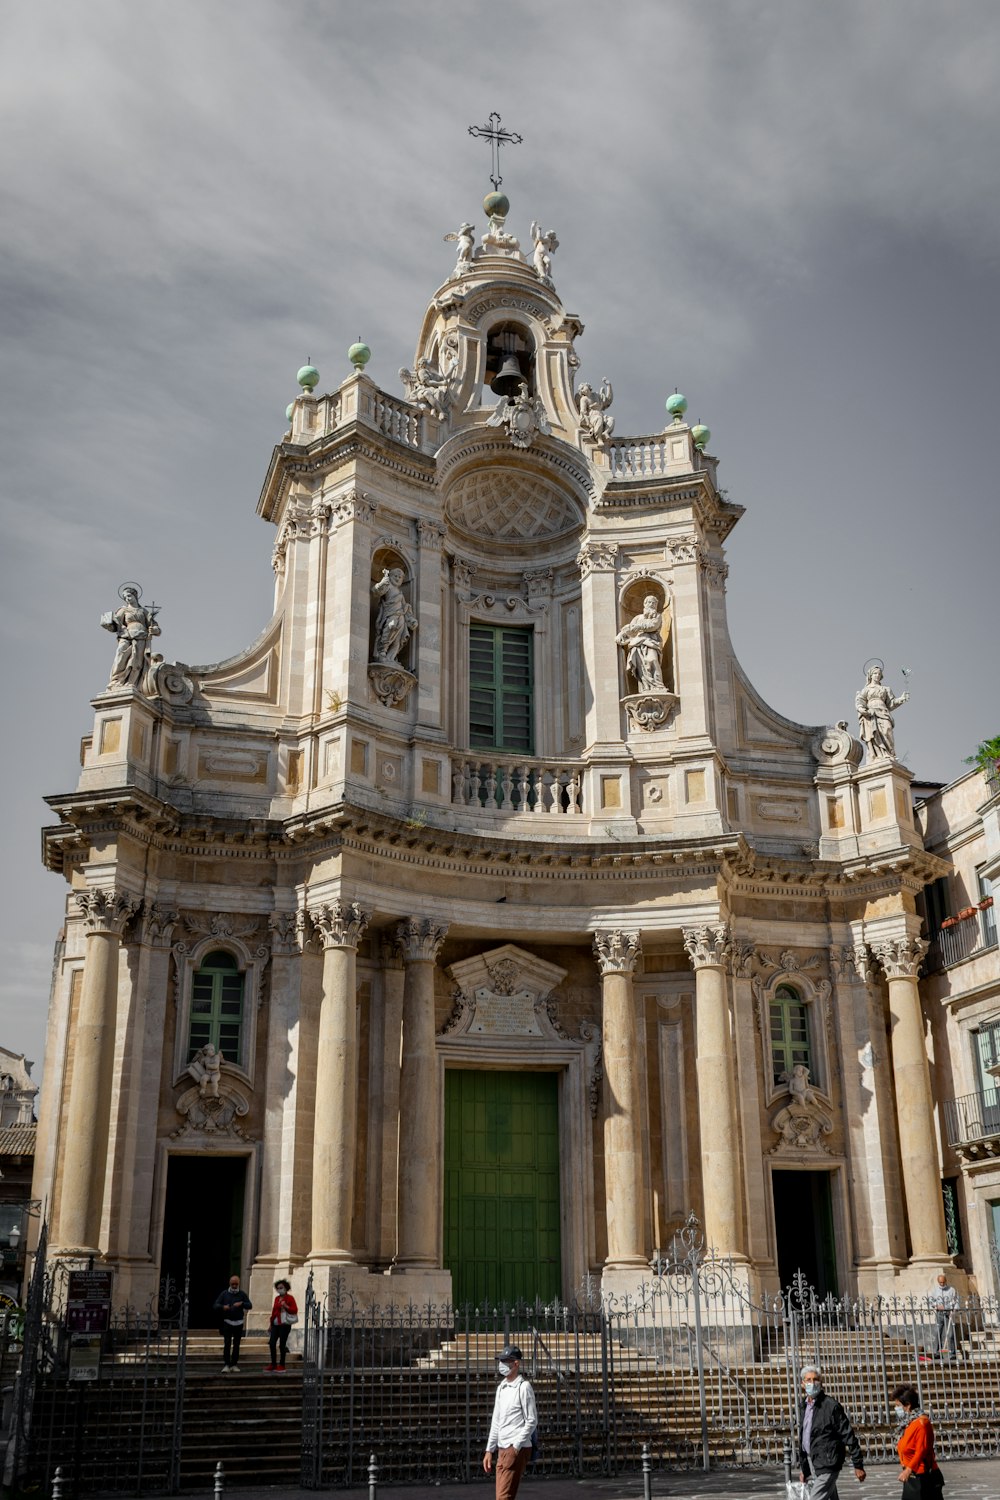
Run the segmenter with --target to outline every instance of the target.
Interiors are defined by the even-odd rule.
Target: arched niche
[[[381,545],[373,552],[371,567],[369,642],[369,663],[383,662],[396,665],[411,672],[415,649],[415,629],[412,624],[408,626],[409,636],[394,655],[390,637],[381,643],[387,647],[387,653],[380,657],[380,635],[386,627],[388,610],[382,612],[386,594],[380,587],[385,574],[389,575],[391,585],[396,583],[395,574],[403,575],[397,582],[406,604],[413,613],[414,582],[411,567],[405,556],[396,547]]]
[[[520,379],[526,383],[531,396],[536,395],[536,351],[535,340],[526,323],[507,319],[493,324],[485,333],[486,348],[483,397],[485,402],[489,393],[495,400],[502,392],[493,389],[493,383],[508,359],[516,361]],[[502,393],[507,395],[517,395],[516,389]]]
[[[651,573],[625,579],[619,594],[619,614],[617,630],[621,631],[644,615],[646,598],[655,598],[657,611],[661,615],[659,632],[660,644],[659,662],[664,688],[670,692],[675,691],[672,632],[672,613],[670,600],[664,583]],[[644,687],[630,664],[631,646],[625,642],[623,653],[625,688],[625,694],[635,694],[643,691]]]

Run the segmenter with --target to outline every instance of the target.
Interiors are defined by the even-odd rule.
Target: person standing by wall
[[[298,1318],[298,1309],[288,1281],[280,1278],[274,1285],[275,1295],[269,1322],[269,1335],[270,1363],[264,1368],[268,1372],[284,1373],[286,1368],[286,1353],[291,1326]]]
[[[239,1276],[234,1274],[229,1281],[228,1287],[220,1293],[214,1304],[214,1309],[220,1313],[224,1345],[222,1373],[236,1373],[239,1369],[239,1357],[240,1345],[245,1326],[245,1314],[252,1309],[252,1304],[246,1293],[241,1290]]]
[[[497,1390],[487,1447],[483,1460],[483,1469],[488,1474],[496,1470],[496,1500],[515,1500],[520,1481],[529,1460],[538,1423],[536,1403],[532,1386],[519,1372],[523,1354],[517,1346],[504,1347],[498,1357],[498,1369],[503,1378]]]
[[[958,1290],[948,1282],[947,1277],[942,1273],[937,1276],[933,1295],[935,1308],[937,1355],[940,1360],[951,1361],[956,1357],[956,1336],[955,1323],[960,1301]]]

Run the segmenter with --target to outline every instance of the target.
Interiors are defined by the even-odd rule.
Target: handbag
[[[289,1325],[296,1323],[298,1320],[298,1314],[289,1311],[283,1307],[280,1316],[282,1324]]]
[[[809,1482],[797,1480],[786,1480],[786,1500],[808,1500],[809,1494]]]
[[[935,1500],[943,1493],[944,1481],[940,1468],[934,1468],[923,1473],[911,1475],[903,1484],[901,1492],[901,1500]]]

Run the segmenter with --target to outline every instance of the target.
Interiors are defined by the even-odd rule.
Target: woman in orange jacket
[[[891,1393],[896,1419],[905,1425],[897,1446],[900,1468],[898,1477],[902,1485],[902,1500],[931,1500],[940,1495],[943,1488],[943,1480],[934,1455],[934,1432],[930,1420],[920,1409],[919,1395],[911,1385],[899,1385]]]

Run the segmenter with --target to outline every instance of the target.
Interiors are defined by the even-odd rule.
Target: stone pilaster
[[[740,1166],[740,1148],[734,1083],[735,1065],[727,990],[726,970],[732,954],[727,925],[713,925],[683,930],[684,945],[696,975],[696,1059],[703,1196],[706,1245],[720,1254],[744,1259],[741,1206],[743,1193]]]
[[[605,1087],[605,1186],[608,1246],[607,1269],[615,1271],[648,1265],[645,1243],[645,1198],[642,1161],[640,1055],[633,977],[641,951],[640,933],[633,931],[611,930],[594,933],[594,953],[602,979],[602,1046]]]
[[[76,899],[87,935],[84,971],[76,1031],[69,1041],[74,1053],[63,1163],[63,1184],[55,1248],[62,1254],[85,1255],[98,1254],[104,1195],[114,1059],[120,943],[126,925],[138,909],[138,903],[120,890],[95,889],[77,893]]]
[[[381,1141],[380,1202],[378,1242],[380,1259],[390,1260],[396,1248],[397,1216],[397,1188],[399,1165],[399,1121],[401,1048],[404,980],[404,959],[397,932],[383,938],[380,952],[382,976],[382,1094],[379,1126]]]
[[[732,982],[733,1035],[740,1116],[747,1122],[761,1119],[763,1103],[763,1084],[757,1050],[757,1028],[754,1016],[754,993],[753,966],[756,950],[753,941],[733,939],[726,966]],[[755,1267],[768,1267],[774,1264],[770,1230],[772,1206],[758,1129],[745,1129],[742,1133],[742,1164],[746,1189],[746,1250]]]
[[[291,1266],[304,1259],[310,1247],[296,1233],[296,1190],[289,1191],[289,1184],[297,1183],[301,1128],[299,1092],[302,1074],[303,1044],[308,1048],[301,1005],[302,955],[306,940],[306,912],[301,910],[290,912],[273,912],[268,919],[271,942],[271,970],[265,1051],[259,1071],[269,1082],[265,1105],[262,1156],[258,1250],[254,1270],[255,1278],[262,1264],[269,1278],[251,1286],[251,1298],[256,1302],[267,1296],[276,1273],[289,1274]]]
[[[319,1027],[313,1154],[311,1263],[353,1263],[351,1240],[355,1172],[357,1091],[356,996],[356,950],[370,919],[357,903],[332,902],[309,911],[323,948],[323,985]]]
[[[907,1218],[912,1263],[950,1263],[941,1188],[941,1176],[922,1012],[916,974],[929,944],[910,935],[872,943],[872,949],[888,980],[893,1072]]]
[[[447,926],[428,919],[411,919],[398,925],[397,935],[404,963],[399,1125],[399,1164],[397,1210],[397,1245],[393,1271],[425,1271],[440,1268],[442,1138],[435,1044],[434,975],[435,961],[447,934]]]
[[[442,548],[445,532],[438,522],[421,518],[417,522],[420,550],[416,611],[419,628],[412,663],[412,670],[417,673],[418,722],[421,730],[439,730],[442,722]]]

